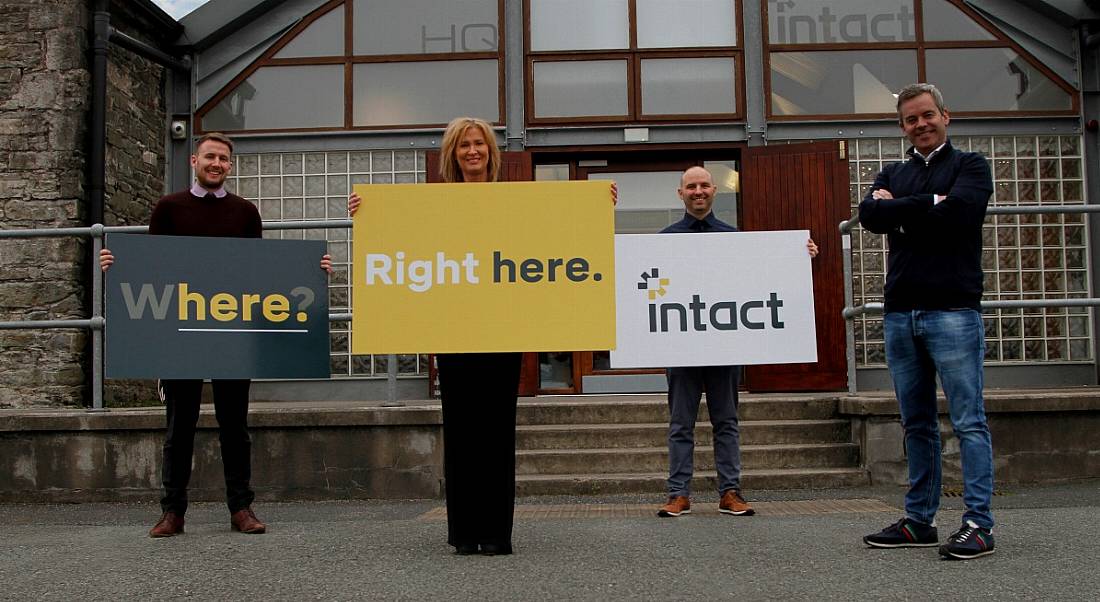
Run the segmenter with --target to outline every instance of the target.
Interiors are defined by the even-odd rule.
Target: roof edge
[[[181,19],[183,31],[176,45],[202,50],[210,47],[252,22],[265,13],[286,2],[286,0],[210,0]]]
[[[151,0],[130,0],[131,8],[129,9],[142,13],[156,25],[162,28],[167,35],[167,39],[170,40],[182,34],[184,30],[184,26],[178,21],[162,9]]]

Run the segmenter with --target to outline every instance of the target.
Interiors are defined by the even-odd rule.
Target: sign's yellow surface
[[[364,201],[354,217],[351,277],[353,288],[352,352],[360,354],[591,350],[615,348],[614,213],[608,182],[560,182],[358,185],[354,189]]]

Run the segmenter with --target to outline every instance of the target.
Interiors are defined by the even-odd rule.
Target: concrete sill
[[[266,407],[251,407],[249,413],[249,428],[291,428],[442,425],[442,415],[438,404],[409,407],[382,407],[378,406],[325,408],[284,406],[275,408],[274,404]],[[165,417],[163,408],[146,408],[118,409],[95,414],[81,409],[64,408],[55,410],[0,410],[0,432],[63,431],[161,430],[165,428]],[[200,429],[216,429],[217,425],[212,405],[203,405],[201,411],[198,425]]]
[[[1025,390],[1016,389],[1009,391],[985,390],[985,410],[987,414],[1002,413],[1100,411],[1100,387],[1080,387],[1071,389]],[[865,395],[840,397],[837,410],[841,415],[858,416],[899,416],[900,412],[895,397],[891,394],[874,393]],[[946,400],[941,392],[938,397],[939,413],[947,414]]]

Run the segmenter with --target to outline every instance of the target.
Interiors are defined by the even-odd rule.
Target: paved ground
[[[1100,481],[1014,489],[995,497],[997,554],[968,562],[941,561],[934,549],[876,550],[864,548],[859,537],[898,519],[902,490],[894,488],[825,491],[747,492],[760,511],[756,517],[730,517],[715,513],[716,495],[699,496],[692,516],[660,520],[652,514],[660,500],[644,496],[519,499],[514,537],[516,554],[509,557],[457,557],[450,553],[439,501],[296,502],[258,505],[258,514],[271,525],[267,535],[248,536],[230,532],[224,507],[199,503],[189,511],[186,536],[152,541],[144,535],[159,513],[155,504],[0,505],[0,600],[142,599],[327,600],[383,599],[410,600],[592,600],[867,599],[1023,599],[1096,600],[1100,595],[1100,541],[1096,534]],[[940,519],[942,539],[958,525],[961,501],[946,497]]]

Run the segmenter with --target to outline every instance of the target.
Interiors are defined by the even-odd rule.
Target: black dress
[[[448,543],[456,547],[486,544],[510,548],[515,494],[515,429],[517,398],[521,353],[469,353],[465,354],[442,354],[437,356],[443,417],[445,490],[448,521]]]

